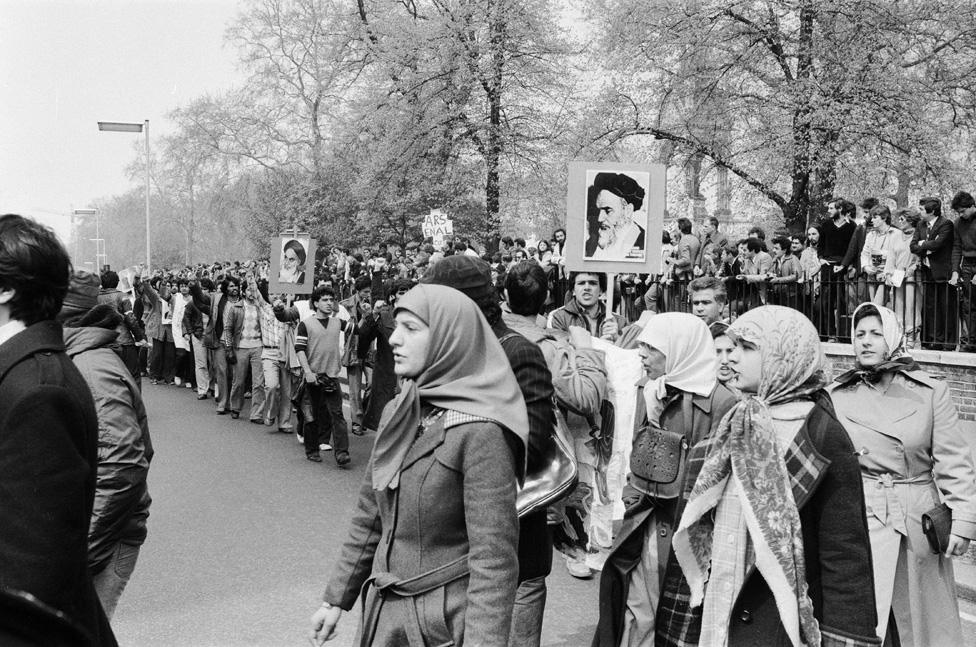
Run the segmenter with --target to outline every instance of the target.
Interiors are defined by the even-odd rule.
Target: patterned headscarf
[[[647,406],[648,420],[657,423],[669,385],[680,390],[702,396],[708,396],[714,388],[717,380],[717,361],[712,338],[707,326],[699,317],[686,313],[661,313],[650,317],[637,339],[663,353],[665,357],[665,374],[644,386],[645,402]]]
[[[401,464],[416,437],[423,403],[494,421],[520,439],[523,450],[517,473],[523,474],[528,432],[528,419],[523,397],[502,347],[476,304],[462,293],[446,286],[421,284],[415,287],[397,300],[397,311],[408,310],[431,328],[424,369],[418,376],[401,379],[399,395],[384,409],[373,451],[372,481],[374,490],[398,488]]]
[[[691,606],[699,606],[703,603],[713,548],[712,526],[708,515],[721,501],[727,487],[738,487],[748,535],[752,543],[757,567],[773,593],[782,622],[794,646],[805,644],[820,644],[819,628],[807,590],[800,518],[792,492],[788,471],[782,458],[769,410],[770,405],[787,402],[813,394],[828,384],[824,359],[816,329],[800,312],[786,307],[765,306],[750,311],[736,320],[729,328],[728,335],[741,344],[745,342],[756,347],[761,357],[762,378],[757,392],[743,399],[730,410],[711,439],[707,455],[689,498],[673,540],[674,550],[691,590]]]

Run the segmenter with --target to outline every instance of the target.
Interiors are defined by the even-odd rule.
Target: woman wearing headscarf
[[[734,394],[716,381],[716,354],[709,329],[702,320],[688,313],[661,313],[649,318],[637,338],[645,374],[639,385],[635,427],[635,442],[648,427],[683,434],[685,446],[690,446],[708,436],[714,425],[735,402]],[[593,645],[601,647],[642,647],[653,645],[655,618],[661,583],[677,516],[679,499],[632,472],[622,494],[626,507],[624,520],[601,574],[600,591],[600,616]],[[633,452],[629,465],[634,465]]]
[[[877,645],[870,548],[858,467],[852,443],[836,418],[825,388],[827,381],[817,330],[799,311],[779,306],[764,306],[740,316],[726,332],[737,341],[730,360],[743,397],[722,420],[715,433],[690,450],[689,469],[696,471],[675,535],[657,618],[657,646],[692,645],[723,646]]]
[[[415,287],[396,302],[396,327],[390,339],[402,391],[385,408],[348,538],[323,597],[324,603],[312,618],[311,643],[321,645],[332,636],[342,610],[350,610],[362,590],[363,618],[355,644],[359,646],[406,646],[475,644],[502,647],[507,645],[518,575],[518,522],[515,511],[516,483],[523,475],[528,421],[524,401],[501,347],[475,303],[450,287],[426,284]]]
[[[831,390],[839,418],[856,447],[862,477],[872,547],[879,636],[898,636],[902,646],[961,645],[963,640],[951,557],[964,554],[976,533],[976,470],[973,463],[973,443],[961,428],[946,385],[920,369],[905,351],[904,335],[896,313],[879,305],[861,304],[853,314],[855,368],[838,377]],[[945,554],[933,553],[922,531],[921,516],[943,502],[952,510],[951,538]]]

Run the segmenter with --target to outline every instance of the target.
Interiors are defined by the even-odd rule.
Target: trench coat
[[[374,490],[371,477],[372,458],[367,466],[350,532],[322,599],[348,611],[363,591],[363,623],[354,645],[361,647],[422,647],[426,645],[507,647],[518,575],[515,459],[511,437],[493,422],[475,421],[452,426],[445,421],[455,412],[448,412],[419,436],[405,456],[398,489]],[[444,583],[437,582],[427,591],[413,596],[397,595],[397,585],[466,557],[467,570]]]
[[[944,501],[953,511],[952,533],[968,538],[976,538],[976,469],[973,462],[973,442],[962,430],[946,385],[919,370],[896,373],[884,392],[859,380],[830,387],[839,418],[848,432],[859,455],[872,548],[880,636],[887,627],[890,609],[894,612],[901,645],[920,647],[963,644],[951,559],[932,552],[921,529],[921,515]]]

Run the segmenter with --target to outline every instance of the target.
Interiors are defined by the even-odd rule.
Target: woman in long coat
[[[737,344],[730,357],[735,386],[744,394],[710,436],[689,451],[689,471],[697,471],[674,537],[657,616],[657,647],[700,645],[711,647],[821,645],[827,647],[878,645],[868,532],[858,464],[849,438],[834,415],[829,396],[823,390],[827,383],[818,333],[809,320],[793,308],[766,305],[738,317],[726,332]]]
[[[324,603],[313,616],[310,640],[319,646],[332,637],[342,610],[350,609],[362,593],[363,617],[356,646],[411,647],[470,644],[507,647],[518,576],[518,522],[515,509],[516,481],[523,474],[528,421],[524,402],[501,346],[475,304],[456,290],[444,286],[418,285],[397,302],[397,328],[390,337],[402,391],[385,409],[350,531],[323,597]]]
[[[973,462],[973,442],[961,429],[947,386],[921,370],[904,350],[904,336],[895,313],[883,307],[863,303],[853,314],[856,368],[838,377],[831,389],[838,416],[850,435],[859,456],[872,547],[879,636],[896,630],[902,646],[962,645],[963,640],[951,558],[965,553],[972,538],[976,538],[976,469]],[[922,531],[921,515],[938,505],[942,500],[952,509],[951,540],[946,554],[933,553]]]
[[[706,437],[714,425],[735,402],[735,395],[716,380],[716,358],[711,334],[702,320],[688,313],[663,313],[651,317],[637,338],[646,375],[640,384],[635,421],[636,431],[647,425],[683,433],[689,446]],[[653,485],[631,474],[622,496],[627,507],[623,523],[601,573],[599,621],[593,643],[594,647],[644,647],[653,645],[655,617],[673,530],[679,517],[679,499],[656,496]]]

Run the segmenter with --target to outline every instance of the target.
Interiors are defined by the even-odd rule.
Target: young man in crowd
[[[252,386],[251,395],[250,422],[262,425],[265,396],[261,355],[263,350],[260,305],[257,300],[259,295],[257,286],[252,279],[246,279],[244,285],[244,298],[229,304],[224,313],[224,327],[222,341],[226,351],[227,363],[233,366],[233,384],[231,389],[229,407],[231,418],[238,419],[243,406],[245,387],[249,373]]]
[[[547,327],[568,333],[570,326],[579,326],[594,336],[614,342],[626,323],[620,315],[608,312],[601,298],[606,289],[606,273],[576,272],[571,274],[572,298],[563,306],[551,312],[548,319]]]
[[[359,355],[359,324],[363,317],[369,316],[372,312],[371,301],[371,281],[366,277],[358,277],[354,285],[355,291],[352,296],[340,303],[348,312],[350,316],[350,323],[345,338],[342,359],[342,365],[346,368],[349,392],[350,422],[351,430],[354,435],[363,435],[362,418],[363,414],[362,393],[364,386],[364,358]]]
[[[969,192],[960,191],[953,198],[951,207],[958,217],[956,222],[951,265],[952,273],[949,281],[950,285],[960,285],[961,318],[966,328],[967,335],[962,340],[961,350],[968,352],[976,352],[976,314],[973,307],[974,292],[976,292],[976,201]]]
[[[703,267],[707,264],[705,259],[715,254],[716,250],[724,250],[729,244],[728,237],[718,229],[719,225],[719,219],[714,216],[709,216],[703,221],[701,229],[702,237],[700,249],[695,262],[695,276],[700,276],[703,272]]]
[[[821,260],[821,318],[819,331],[835,342],[840,329],[840,319],[846,314],[845,259],[857,226],[852,220],[856,210],[854,204],[842,198],[835,198],[827,204],[828,219],[819,226],[820,236],[818,247],[818,255]]]
[[[118,347],[117,351],[136,382],[141,385],[141,368],[139,362],[139,350],[136,344],[146,340],[146,335],[141,322],[135,317],[133,304],[128,294],[118,290],[119,276],[115,271],[107,270],[101,276],[101,289],[98,299],[98,303],[110,304],[122,316],[122,321],[119,325],[116,343]]]
[[[910,245],[910,250],[921,258],[923,302],[922,347],[931,350],[953,351],[956,347],[957,297],[957,287],[948,283],[952,273],[952,257],[955,229],[953,223],[941,214],[941,200],[932,197],[919,200],[922,218]]]
[[[305,387],[309,393],[315,422],[306,424],[304,430],[304,440],[306,456],[310,461],[321,462],[320,439],[331,445],[337,465],[343,467],[349,464],[348,433],[342,410],[342,395],[338,379],[341,369],[342,348],[340,344],[340,333],[348,330],[346,321],[341,320],[335,313],[335,296],[331,287],[321,286],[314,290],[310,299],[315,315],[300,322],[296,332],[295,349],[305,377]]]
[[[62,329],[54,320],[60,310],[69,285],[70,265],[68,254],[53,231],[19,215],[0,215],[0,577],[4,591],[29,594],[51,609],[39,611],[50,618],[37,626],[28,644],[57,644],[45,633],[62,623],[50,610],[61,613],[91,637],[85,640],[75,628],[73,639],[59,644],[117,645],[95,592],[88,562],[88,533],[94,500],[99,426],[92,395],[82,376],[65,353]],[[22,620],[28,624],[30,616],[21,610],[22,617],[3,617],[1,640],[4,644],[25,644],[21,632],[16,643],[8,633]]]

